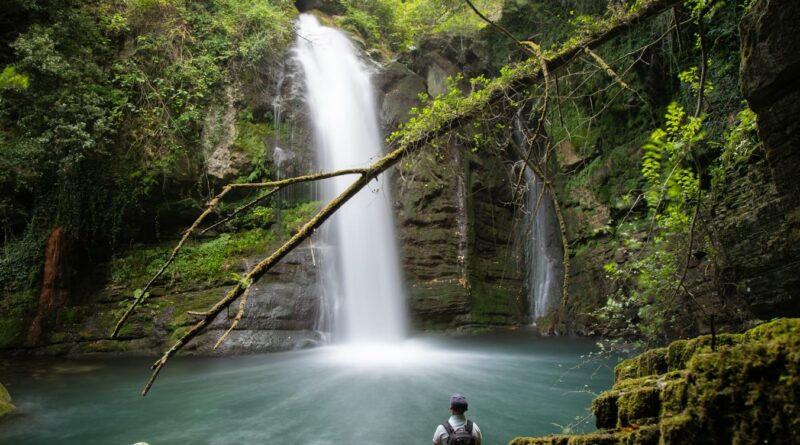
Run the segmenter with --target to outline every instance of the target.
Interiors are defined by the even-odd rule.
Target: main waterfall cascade
[[[390,192],[385,175],[381,175],[336,212],[320,231],[322,244],[320,264],[324,293],[321,314],[322,328],[333,332],[335,339],[350,343],[375,343],[400,341],[405,337],[407,321]],[[304,73],[306,97],[313,127],[318,164],[322,171],[366,167],[382,155],[383,144],[377,121],[377,108],[368,68],[360,58],[358,51],[342,32],[321,25],[313,15],[300,14],[295,56]],[[346,188],[353,180],[353,176],[342,176],[322,181],[320,188],[321,199],[328,202]]]

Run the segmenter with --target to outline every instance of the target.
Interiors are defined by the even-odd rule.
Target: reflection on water
[[[52,362],[42,361],[8,362],[0,371],[0,381],[6,383],[21,413],[0,425],[0,444],[132,444],[143,441],[153,445],[180,444],[307,444],[396,444],[429,443],[435,426],[448,417],[447,403],[450,393],[463,392],[471,402],[468,415],[480,424],[487,444],[503,444],[515,436],[553,434],[587,413],[592,395],[612,385],[611,362],[574,368],[593,347],[592,341],[557,338],[539,338],[523,332],[456,339],[415,339],[394,348],[363,346],[356,349],[332,347],[278,354],[223,358],[179,358],[169,364],[146,399],[138,396],[148,373],[149,360],[109,358]]]

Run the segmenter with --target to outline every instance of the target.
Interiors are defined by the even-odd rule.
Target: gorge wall
[[[259,207],[252,217],[237,220],[227,232],[214,232],[196,241],[186,263],[156,285],[150,300],[117,342],[106,337],[127,301],[198,213],[210,192],[230,181],[293,176],[315,170],[309,129],[296,72],[282,51],[261,62],[255,70],[228,73],[224,85],[202,111],[201,125],[196,130],[198,148],[165,173],[161,191],[148,196],[148,211],[128,245],[94,259],[74,255],[64,271],[69,290],[52,306],[38,303],[40,279],[30,288],[3,293],[0,348],[23,351],[27,326],[38,316],[44,329],[29,346],[36,353],[118,352],[147,353],[161,349],[190,325],[194,315],[221,297],[243,270],[271,247],[278,246],[317,205],[313,185],[280,193],[277,208]],[[740,22],[738,31],[721,32],[711,49],[721,82],[708,98],[715,125],[733,120],[743,97],[757,115],[763,151],[725,177],[709,207],[713,217],[704,223],[717,234],[726,262],[723,287],[714,290],[703,273],[709,264],[708,252],[696,247],[687,277],[687,286],[707,301],[724,300],[733,318],[723,329],[738,329],[751,319],[800,314],[795,288],[798,281],[800,217],[796,171],[798,68],[796,39],[799,8],[793,2],[756,1]],[[524,215],[514,197],[516,153],[500,139],[491,141],[489,148],[474,150],[471,129],[412,155],[393,171],[394,197],[411,319],[417,329],[471,331],[528,324],[530,319],[524,248]],[[597,105],[579,94],[574,106],[561,103],[548,135],[554,146],[554,184],[564,212],[570,253],[569,302],[546,320],[549,333],[606,334],[595,313],[621,285],[610,278],[606,264],[626,265],[636,254],[628,243],[647,239],[647,229],[641,224],[630,227],[631,220],[646,213],[640,193],[642,147],[649,131],[660,126],[667,103],[688,93],[671,75],[675,67],[696,63],[679,45],[687,45],[695,30],[688,26],[678,35],[668,14],[597,51],[608,60],[642,49],[623,76],[639,93],[611,97],[616,82],[600,69],[582,87],[610,102],[606,113],[595,116]],[[420,105],[419,92],[433,97],[447,92],[447,76],[495,76],[501,65],[522,57],[504,37],[487,28],[470,36],[443,34],[427,37],[403,54],[393,54],[356,30],[349,30],[365,52],[365,62],[374,68],[382,128],[387,135],[408,118],[410,108]],[[261,281],[249,297],[244,318],[221,347],[220,352],[270,351],[306,347],[322,340],[316,329],[318,293],[313,240]],[[516,35],[555,41],[577,25],[553,2],[506,0],[500,23]],[[207,353],[236,315],[237,301],[195,345],[194,353]],[[689,327],[670,334],[684,337],[709,330],[708,322],[689,307],[681,309]],[[342,10],[336,1],[300,2],[329,24]],[[564,3],[579,13],[601,13],[606,3],[574,0]],[[562,89],[590,63],[588,57],[563,73]],[[736,23],[743,10],[730,4],[719,19]],[[235,196],[228,210],[246,201],[245,195]],[[458,87],[468,92],[471,85],[461,80]],[[633,234],[627,240],[618,235],[625,230]],[[709,164],[715,153],[702,154]],[[190,268],[209,271],[190,274]]]

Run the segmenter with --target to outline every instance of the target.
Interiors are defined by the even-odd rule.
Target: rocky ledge
[[[768,443],[773,444],[796,443],[796,432],[800,430],[800,319],[780,319],[757,327],[743,334],[717,335],[715,351],[711,347],[712,337],[705,336],[690,340],[679,340],[664,348],[653,349],[619,364],[615,369],[615,383],[612,389],[601,394],[592,404],[599,432],[582,435],[554,435],[537,438],[516,438],[508,445],[611,445]]]

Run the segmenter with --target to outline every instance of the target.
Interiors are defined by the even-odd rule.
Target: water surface
[[[398,348],[363,348],[356,350],[334,347],[275,354],[220,358],[175,358],[164,369],[150,394],[145,399],[139,395],[152,360],[123,358],[64,360],[4,361],[0,371],[0,381],[6,384],[20,413],[0,424],[0,444],[129,445],[142,441],[152,445],[189,444],[229,445],[234,444],[314,445],[333,444],[429,444],[436,425],[448,417],[447,402],[451,392],[465,393],[471,405],[467,415],[480,425],[487,445],[502,444],[517,436],[553,434],[587,414],[593,395],[612,386],[611,363],[585,363],[585,355],[596,348],[590,340],[536,337],[525,331],[465,338],[431,338],[410,340]],[[593,429],[591,417],[583,428]]]

